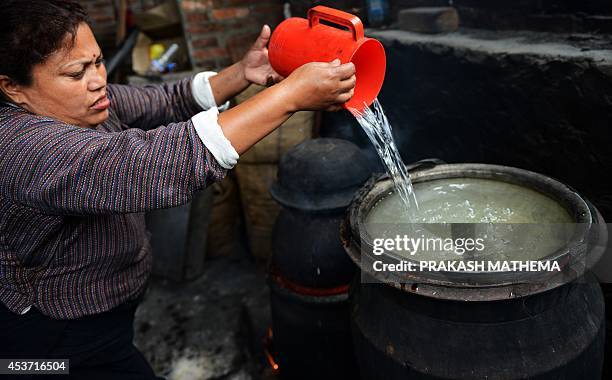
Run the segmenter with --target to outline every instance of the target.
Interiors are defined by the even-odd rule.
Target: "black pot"
[[[368,160],[373,170],[377,172],[384,172],[385,168],[375,148],[362,128],[351,113],[345,110],[335,112],[322,112],[319,136],[326,138],[333,138],[346,140],[358,146],[361,150],[363,154]],[[393,130],[395,139],[398,143],[402,136],[397,136],[397,130]]]
[[[547,195],[564,206],[580,226],[572,240],[549,259],[562,263],[563,275],[552,279],[549,273],[533,273],[524,281],[516,282],[506,273],[484,273],[479,277],[448,273],[442,277],[427,273],[407,273],[386,283],[376,283],[368,263],[368,237],[359,229],[360,223],[376,203],[393,189],[388,177],[373,178],[360,192],[351,205],[342,228],[342,239],[348,254],[362,270],[362,281],[356,281],[351,288],[352,330],[362,379],[601,379],[605,332],[604,301],[600,287],[595,278],[587,272],[574,271],[578,263],[595,262],[600,251],[586,246],[590,239],[606,240],[605,223],[599,212],[569,187],[549,177],[516,168],[476,164],[441,165],[410,172],[414,183],[443,178],[484,178],[508,182],[534,189]],[[601,241],[595,247],[605,246]]]
[[[305,379],[337,379],[357,376],[357,366],[352,345],[349,315],[348,290],[355,273],[355,265],[345,253],[339,235],[339,226],[350,200],[371,174],[367,160],[356,146],[346,141],[335,139],[316,139],[301,144],[290,151],[281,160],[278,173],[278,181],[271,187],[271,195],[284,207],[274,225],[269,279],[273,328],[272,350],[282,378],[294,380]]]
[[[307,294],[319,293],[318,288],[324,293],[335,293],[333,289],[341,288],[346,292],[355,272],[355,266],[344,250],[339,237],[339,227],[343,217],[343,211],[328,213],[309,213],[293,209],[283,208],[278,217],[274,227],[272,245],[273,249],[272,262],[272,273],[281,274],[286,283],[312,289],[310,292],[303,291]]]
[[[270,191],[273,198],[285,207],[312,213],[325,213],[343,211],[348,207],[355,193],[369,177],[372,171],[370,163],[365,155],[353,144],[344,140],[332,138],[319,138],[302,143],[293,148],[281,157],[278,170],[278,180],[272,184]]]
[[[507,301],[467,302],[435,299],[399,290],[383,284],[357,284],[352,289],[352,319],[354,343],[363,379],[537,379],[601,379],[605,333],[603,297],[599,285],[594,281],[570,283],[540,294]]]

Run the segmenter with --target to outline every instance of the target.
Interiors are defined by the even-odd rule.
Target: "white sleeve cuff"
[[[203,143],[222,167],[229,170],[233,168],[237,163],[239,155],[229,141],[224,135],[218,121],[218,117],[219,113],[217,107],[213,107],[197,114],[191,118],[193,124],[197,134]]]
[[[195,75],[191,83],[192,87],[192,92],[195,100],[200,107],[204,110],[210,109],[214,107],[218,107],[219,111],[224,111],[229,108],[229,100],[224,104],[220,106],[217,105],[210,85],[209,78],[218,74],[210,71],[207,72],[201,72]]]

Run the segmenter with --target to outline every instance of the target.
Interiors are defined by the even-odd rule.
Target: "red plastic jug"
[[[364,104],[369,106],[377,96],[383,84],[386,67],[386,58],[384,48],[378,40],[365,37],[363,25],[361,21],[357,16],[335,9],[323,6],[317,6],[309,10],[307,20],[302,18],[289,18],[282,22],[273,32],[269,45],[269,60],[273,68],[281,75],[285,77],[300,66],[309,62],[329,62],[339,58],[342,63],[353,62],[356,68],[356,84],[353,98],[343,106],[348,109],[353,108],[360,110],[364,109]],[[348,30],[338,28],[320,23],[320,20],[348,28]]]

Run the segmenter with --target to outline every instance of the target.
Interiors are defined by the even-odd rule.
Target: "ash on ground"
[[[270,372],[265,363],[262,340],[270,323],[269,295],[265,277],[265,269],[251,261],[243,252],[210,260],[203,275],[194,281],[179,284],[157,278],[153,278],[143,301],[136,312],[134,344],[139,348],[150,363],[158,376],[164,376],[171,380],[202,380],[213,379],[244,380],[270,378]]]

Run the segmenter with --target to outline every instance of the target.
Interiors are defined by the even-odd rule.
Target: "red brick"
[[[112,23],[115,22],[115,18],[112,16],[95,16],[95,15],[92,17],[92,21],[96,24]]]
[[[132,11],[137,13],[140,12],[148,10],[165,2],[165,0],[129,0],[129,6]]]
[[[227,58],[222,58],[224,59],[219,59],[217,62],[217,67],[221,68],[225,68],[233,64],[234,62],[234,60]]]
[[[208,14],[204,12],[185,12],[185,17],[187,22],[190,23],[200,23],[205,22],[209,20]]]
[[[231,8],[216,9],[212,11],[212,15],[214,19],[219,20],[235,19],[244,18],[248,16],[250,12],[248,8],[244,7],[235,7]]]
[[[224,26],[218,24],[208,23],[210,24],[190,25],[186,28],[187,33],[196,35],[199,34],[203,34],[212,32],[216,32],[220,31],[224,29]]]
[[[213,4],[214,8],[232,7],[239,6],[248,6],[253,4],[253,0],[213,0]]]
[[[264,4],[256,6],[252,11],[252,14],[256,19],[262,23],[267,23],[273,26],[278,24],[283,18],[283,11],[282,6],[275,4]]]
[[[215,47],[219,46],[218,45],[218,41],[216,37],[194,37],[191,42],[193,48]]]
[[[90,8],[96,11],[105,10],[108,12],[114,13],[114,8],[112,3],[108,2],[103,2],[105,3],[96,3],[89,6],[88,8]]]
[[[248,0],[225,0],[225,4],[228,6],[247,6],[253,3],[252,1]]]
[[[216,60],[212,59],[204,59],[200,60],[194,60],[194,64],[197,68],[210,69],[214,69],[217,67],[216,62]]]
[[[194,49],[193,53],[193,57],[197,60],[209,59],[218,58],[229,58],[228,52],[225,48],[217,47],[211,47],[213,48],[198,49]]]
[[[201,10],[199,11],[206,10],[212,8],[212,0],[183,0],[181,3],[182,8],[186,11]]]
[[[281,4],[273,3],[260,3],[253,7],[253,11],[260,13],[281,13],[281,15],[283,11],[283,7]]]
[[[227,41],[226,45],[232,59],[236,61],[242,58],[251,47],[254,42],[258,36],[258,33],[248,33],[230,37]]]
[[[233,36],[227,39],[227,45],[230,46],[242,46],[246,45],[250,47],[255,41],[257,38],[259,34],[258,33],[248,32],[250,33],[246,33],[238,35]]]
[[[222,21],[218,21],[219,24],[222,25],[222,31],[227,32],[238,33],[242,33],[248,31],[257,31],[257,33],[260,31],[263,24],[255,19],[255,18],[250,16],[242,19],[230,19]]]

